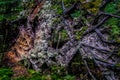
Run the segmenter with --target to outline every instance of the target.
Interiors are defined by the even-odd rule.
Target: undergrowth
[[[21,76],[13,78],[12,75],[13,77],[13,73],[11,69],[9,68],[1,68],[0,71],[0,80],[75,80],[75,76],[70,75],[66,72],[64,67],[53,66],[52,68],[51,66],[51,69],[44,73],[40,72],[37,72],[32,69],[30,69],[28,70],[29,74],[28,76]]]

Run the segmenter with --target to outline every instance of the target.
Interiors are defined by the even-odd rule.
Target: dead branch
[[[88,73],[89,73],[93,80],[97,80],[93,74],[91,72],[89,68],[86,60],[84,60],[84,63],[88,71]]]
[[[77,1],[70,7],[69,8],[65,8],[65,6],[63,0],[61,0],[62,7],[63,13],[64,18],[65,16],[65,15],[72,11],[75,7],[77,3]]]
[[[92,27],[92,26],[87,30],[83,33],[81,38],[84,38],[82,37],[94,31],[94,29],[98,28],[104,23],[106,23],[104,22],[110,18],[108,15],[107,17],[103,18],[98,24]]]
[[[115,44],[113,45],[118,44],[120,44],[118,42],[114,41],[109,41],[105,39],[100,31],[101,30],[95,29],[95,31],[101,40],[102,41],[109,44]]]
[[[102,12],[99,13],[102,15],[104,15],[117,18],[120,18],[120,16],[108,13]],[[119,11],[120,11],[120,10],[119,9]]]

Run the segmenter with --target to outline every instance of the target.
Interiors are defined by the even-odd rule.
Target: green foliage
[[[60,15],[61,13],[62,15],[62,8],[60,2],[60,0],[56,0],[52,2],[51,10],[52,8],[56,13]]]
[[[120,29],[118,25],[120,20],[116,18],[113,18],[109,19],[106,23],[106,25],[111,27],[110,32],[112,37],[116,38],[115,39],[119,36],[120,32]]]
[[[19,12],[24,9],[23,8],[21,5],[21,0],[4,0],[6,1],[0,0],[0,21],[4,19],[11,20],[15,19],[17,16],[18,12]]]
[[[39,79],[43,80],[42,77],[42,75],[40,73],[36,72],[33,74],[31,74],[31,76],[29,80],[41,80]]]
[[[51,70],[47,70],[49,71],[44,74],[39,73],[41,72],[37,72],[35,71],[30,69],[29,71],[30,75],[29,77],[20,77],[15,80],[75,80],[75,76],[68,75],[67,72],[66,72],[64,67],[57,66],[53,66],[52,65]]]
[[[62,37],[62,41],[66,40],[67,37],[68,39],[68,36],[66,30],[62,30],[61,33]]]
[[[65,5],[65,7],[68,7],[72,5],[70,4],[72,4],[77,0],[63,0],[63,1]]]
[[[70,15],[74,18],[80,17],[81,14],[79,10],[75,10],[75,12]]]
[[[47,79],[42,79],[42,76],[40,72],[37,72],[31,69],[29,71],[28,69],[29,75],[30,76],[22,76],[12,79],[15,80],[45,80]],[[44,75],[43,74],[43,76],[44,76]]]
[[[75,80],[75,76],[72,76],[68,74],[67,73],[64,67],[60,66],[62,67],[58,66],[52,66],[50,71],[49,69],[45,74],[41,74],[41,72],[37,72],[31,69],[28,70],[29,74],[28,76],[21,76],[14,78],[12,78],[13,73],[11,69],[9,68],[1,68],[0,71],[0,80]]]
[[[118,38],[119,40],[120,30],[120,26],[119,28],[120,25],[119,24],[120,20],[116,18],[110,18],[105,24],[105,26],[110,27],[110,31],[111,37],[110,35],[111,39],[117,40],[115,41],[119,42]]]
[[[83,4],[84,0],[82,1],[80,0],[82,3],[81,7],[86,9],[91,12],[91,13],[96,14],[100,5],[102,0],[91,0],[88,2],[84,3]]]
[[[75,80],[75,76],[72,76],[66,73],[68,72],[66,71],[64,66],[52,66],[51,69],[51,76],[52,80]]]
[[[116,0],[113,2],[111,2],[107,5],[106,6],[104,10],[106,12],[111,13],[115,13],[120,7],[120,0]]]
[[[119,68],[120,66],[119,62],[118,64],[115,64],[115,66]]]
[[[66,80],[74,80],[75,78],[75,76],[67,75],[63,78]]]
[[[112,2],[108,4],[105,8],[105,12],[112,13],[114,13],[116,10],[116,4]]]
[[[81,31],[77,31],[76,34],[77,35],[76,38],[78,41],[81,37],[81,36],[87,28],[87,26],[84,26]]]
[[[63,11],[62,12],[61,0],[56,0],[51,3],[53,3],[51,8],[55,10],[57,12],[55,13],[61,15]],[[66,8],[71,6],[76,0],[63,0],[64,4]]]
[[[1,68],[0,71],[0,80],[10,80],[11,77],[13,73],[11,69],[9,68]]]
[[[116,37],[117,38],[119,36],[120,32],[120,28],[116,25],[112,25],[112,27],[111,31],[112,35]]]
[[[114,25],[118,25],[119,21],[119,19],[117,18],[112,18],[108,20],[107,24],[110,26]]]
[[[120,20],[117,18],[111,18],[104,24],[108,27],[110,27],[110,34],[111,34],[110,38],[116,40],[118,42],[120,42],[119,38],[120,32],[120,26],[119,28],[120,24],[119,25]],[[116,12],[117,12],[117,11],[120,7],[120,0],[115,0],[117,1],[111,2],[107,5],[106,6],[104,10],[106,12],[112,14]],[[117,15],[119,15],[118,13]]]

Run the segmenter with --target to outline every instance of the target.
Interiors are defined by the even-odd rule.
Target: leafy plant
[[[116,10],[116,4],[112,2],[108,4],[105,8],[105,12],[112,13],[114,13]]]
[[[91,0],[87,2],[84,1],[86,0],[81,0],[82,3],[81,8],[84,8],[91,12],[91,13],[96,14],[100,5],[102,0]]]
[[[55,13],[61,15],[63,11],[62,12],[61,0],[56,0],[51,3],[53,3],[51,8],[55,10],[53,11],[57,12]],[[66,8],[71,6],[76,0],[63,0],[64,4]]]
[[[16,18],[19,11],[20,12],[22,9],[23,11],[23,7],[21,5],[21,0],[4,0],[6,1],[0,0],[0,21],[4,20],[2,19],[12,20]]]
[[[70,15],[74,18],[79,17],[81,13],[80,12],[79,10],[75,10],[75,12]]]
[[[76,34],[77,35],[76,38],[78,41],[81,37],[81,36],[87,28],[87,26],[85,26],[80,30],[82,31],[77,31]]]
[[[120,34],[120,28],[116,25],[112,25],[112,27],[111,31],[112,35],[117,36]]]
[[[119,25],[120,27],[119,22],[120,20],[117,18],[111,18],[104,24],[107,26],[112,28],[110,30],[111,38],[119,42],[118,37],[120,34],[120,30]],[[112,14],[116,12],[118,7],[119,7],[120,3],[119,0],[114,1],[116,2],[112,2],[110,3],[106,6],[104,11],[108,13]]]
[[[75,76],[67,75],[64,77],[64,80],[75,80]]]
[[[11,69],[9,68],[1,68],[0,71],[0,80],[10,80],[13,73]]]

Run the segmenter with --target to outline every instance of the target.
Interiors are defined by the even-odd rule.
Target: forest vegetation
[[[120,80],[120,13],[120,0],[0,0],[0,80]]]

